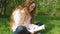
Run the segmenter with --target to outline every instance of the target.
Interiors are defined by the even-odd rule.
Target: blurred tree
[[[1,0],[1,10],[2,8],[1,12],[2,10],[2,15],[6,15],[6,9],[7,3],[6,5],[6,0]]]
[[[35,0],[36,4],[36,15],[39,15],[37,14],[42,15],[53,16],[60,15],[60,14],[57,13],[60,13],[60,0]],[[17,7],[22,4],[25,0],[0,0],[0,14],[7,15],[11,15],[12,11]]]
[[[0,1],[0,16],[1,14],[1,0]]]
[[[11,15],[12,11],[17,7],[22,4],[25,0],[9,0],[8,3],[7,7],[5,8],[7,9],[6,12],[9,12],[5,14],[10,15]]]
[[[40,14],[39,13],[43,15],[48,15],[46,16],[50,15],[48,16],[54,16],[58,13],[60,13],[58,10],[60,10],[59,6],[60,8],[60,0],[39,0],[41,1],[37,0],[36,1],[37,6],[36,9],[36,14]]]

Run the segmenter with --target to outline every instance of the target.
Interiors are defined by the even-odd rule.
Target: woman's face
[[[35,5],[35,3],[32,3],[29,7],[29,8],[30,13],[33,9],[34,11]]]

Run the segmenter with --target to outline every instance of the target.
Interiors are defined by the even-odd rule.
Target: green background
[[[40,22],[44,23],[45,24],[45,27],[47,29],[40,31],[41,34],[60,34],[60,0],[35,0],[35,3],[36,3],[36,10],[35,10],[35,23]],[[2,0],[0,0],[0,34],[12,34],[12,32],[10,28],[10,16],[13,11],[17,6],[21,5],[25,0],[5,0],[5,2],[1,2]],[[4,0],[3,1],[4,1]]]

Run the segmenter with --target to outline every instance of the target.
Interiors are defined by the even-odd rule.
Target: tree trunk
[[[1,0],[2,6],[3,15],[6,16],[6,0]]]

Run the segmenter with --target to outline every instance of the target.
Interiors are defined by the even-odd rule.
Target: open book
[[[40,25],[30,24],[27,26],[28,31],[31,32],[35,32],[45,29],[45,25],[44,24],[39,26]]]

